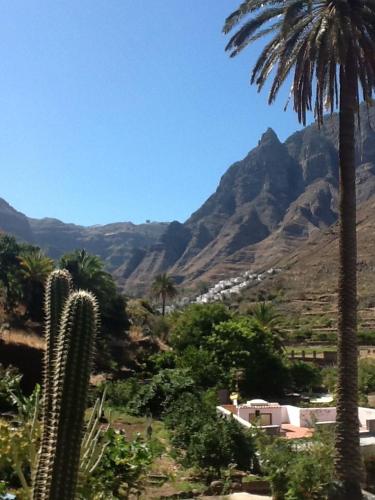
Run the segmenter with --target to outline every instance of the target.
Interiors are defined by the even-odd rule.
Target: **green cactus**
[[[51,305],[54,300],[54,293],[47,297],[47,309],[54,312],[49,317],[47,332],[50,336],[47,354],[45,385],[45,400],[43,421],[44,425],[40,456],[34,482],[33,500],[74,500],[78,474],[83,425],[95,339],[98,322],[97,302],[94,296],[88,292],[78,291],[70,294],[66,299],[60,321],[59,322],[60,310],[55,304]]]
[[[44,357],[44,371],[43,390],[42,413],[42,419],[43,433],[38,462],[37,474],[33,481],[40,489],[47,479],[45,476],[46,470],[45,461],[49,444],[50,435],[49,434],[50,428],[48,420],[52,412],[54,369],[55,360],[57,348],[60,322],[64,306],[68,298],[72,288],[72,280],[70,274],[65,270],[55,270],[49,276],[46,284],[45,297],[45,329],[46,349]]]

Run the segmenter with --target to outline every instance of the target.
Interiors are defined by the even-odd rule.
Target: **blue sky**
[[[261,45],[252,47],[232,61],[224,51],[226,38],[221,32],[224,19],[238,5],[239,0],[25,0],[13,0],[0,4],[0,162],[2,173],[2,187],[0,194],[16,208],[33,217],[49,216],[84,225],[130,220],[139,224],[147,219],[164,221],[176,219],[183,222],[216,188],[220,177],[233,162],[240,159],[257,144],[261,134],[270,125],[283,140],[300,126],[292,110],[283,112],[287,89],[272,107],[268,107],[266,92],[259,94],[249,84],[249,70]]]

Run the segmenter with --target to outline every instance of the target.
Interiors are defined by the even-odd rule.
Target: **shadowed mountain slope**
[[[262,136],[258,144],[244,159],[233,164],[222,177],[216,191],[186,222],[156,223],[136,225],[127,222],[102,226],[83,227],[51,219],[29,219],[13,209],[4,201],[0,200],[0,229],[39,245],[55,258],[70,250],[83,247],[103,258],[120,285],[127,291],[134,294],[146,292],[155,274],[167,271],[186,287],[194,286],[200,281],[214,282],[248,269],[261,270],[277,263],[310,240],[316,241],[337,219],[338,169],[338,115],[327,117],[321,130],[314,124],[292,135],[282,144],[273,129],[268,129]],[[375,107],[368,111],[361,107],[361,126],[357,133],[357,187],[359,207],[373,199],[375,189]]]
[[[314,124],[291,136],[282,144],[272,129],[267,130],[255,148],[243,160],[233,164],[223,176],[215,193],[183,224],[176,222],[170,225],[162,238],[145,257],[126,281],[126,286],[147,286],[151,276],[161,271],[171,272],[179,282],[189,285],[197,281],[213,281],[228,277],[244,269],[260,270],[277,262],[315,234],[324,231],[337,221],[338,167],[338,116],[327,117],[324,127],[320,129]],[[368,112],[361,108],[361,127],[358,133],[357,164],[357,186],[359,206],[373,197],[375,187],[375,109],[371,108]]]

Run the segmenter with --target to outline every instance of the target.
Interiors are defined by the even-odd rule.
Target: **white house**
[[[246,427],[259,426],[267,432],[273,435],[278,435],[287,439],[295,439],[311,437],[315,426],[326,425],[333,425],[336,420],[336,407],[322,407],[302,408],[290,405],[281,405],[276,402],[270,402],[260,399],[254,399],[243,404],[235,405],[223,405],[217,407],[217,411],[223,415],[228,416],[232,415],[237,421]],[[375,452],[375,409],[359,407],[358,411],[359,421],[359,430],[362,447],[370,447],[367,451]]]

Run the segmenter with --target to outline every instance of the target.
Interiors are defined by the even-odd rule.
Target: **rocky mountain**
[[[321,130],[314,124],[292,135],[283,144],[272,129],[268,129],[262,136],[258,144],[244,159],[233,164],[222,177],[215,193],[184,223],[175,221],[169,224],[156,223],[136,225],[127,222],[102,226],[83,227],[51,219],[28,219],[1,200],[0,205],[0,228],[39,245],[55,258],[67,251],[82,247],[102,257],[120,285],[130,292],[137,293],[147,289],[153,276],[164,271],[171,273],[177,281],[187,287],[196,285],[198,281],[215,282],[251,268],[255,271],[273,266],[311,239],[315,240],[337,221],[338,163],[338,116],[334,115],[327,118]],[[357,193],[360,207],[372,199],[375,191],[375,108],[361,108],[360,127],[357,132]]]
[[[43,219],[29,219],[30,226],[36,243],[40,246],[53,258],[58,258],[63,254],[78,248],[84,248],[89,252],[100,256],[106,263],[108,270],[123,277],[127,275],[129,266],[132,270],[147,253],[149,249],[161,236],[167,228],[168,223],[148,223],[137,225],[127,222],[91,226],[87,227],[64,223],[55,219],[47,218]]]
[[[243,160],[233,164],[223,176],[215,193],[183,224],[176,222],[170,224],[161,239],[151,250],[127,279],[127,286],[145,285],[154,273],[166,270],[174,275],[178,281],[188,285],[197,281],[215,282],[245,269],[262,270],[276,264],[283,256],[287,255],[316,233],[320,233],[332,225],[337,219],[338,161],[338,116],[327,117],[324,126],[320,129],[314,124],[290,136],[283,144],[271,128],[263,134],[257,146]],[[357,172],[358,200],[360,205],[373,197],[375,186],[375,108],[362,108],[357,150]]]
[[[57,259],[65,253],[78,248],[84,248],[91,253],[98,255],[104,260],[109,271],[117,273],[122,277],[126,275],[128,268],[133,269],[146,254],[151,246],[158,241],[169,224],[153,222],[137,225],[126,222],[86,227],[73,224],[68,224],[52,218],[36,219],[29,218],[12,207],[4,200],[0,198],[0,231],[14,235],[21,241],[29,242],[39,246],[53,258]]]
[[[10,205],[4,199],[0,198],[0,232],[10,233],[17,237],[18,239],[29,242],[33,242],[33,234],[28,220],[26,216],[20,212],[16,210]]]

